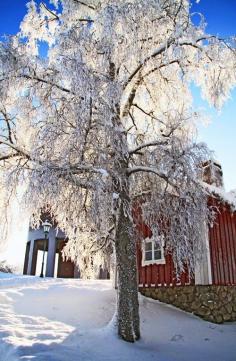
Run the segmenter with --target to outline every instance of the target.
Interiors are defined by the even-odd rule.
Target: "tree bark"
[[[128,176],[124,181],[122,189],[120,191],[120,200],[117,217],[116,238],[115,244],[116,250],[116,257],[118,273],[118,290],[117,305],[118,313],[117,317],[118,327],[118,333],[121,338],[129,342],[133,342],[140,338],[140,329],[139,312],[138,293],[137,270],[136,247],[133,229],[133,222],[129,211],[126,209],[130,207],[130,202],[128,188]]]
[[[118,331],[119,336],[126,341],[130,342],[134,342],[140,338],[140,327],[139,312],[138,293],[137,270],[136,245],[135,242],[131,212],[132,207],[129,195],[129,177],[127,173],[129,158],[127,139],[127,133],[124,131],[120,117],[120,106],[116,104],[116,111],[113,118],[113,136],[112,136],[115,156],[114,163],[114,171],[115,175],[113,180],[114,190],[119,196],[118,208],[116,210],[116,225],[115,246],[118,277],[117,315]],[[110,71],[109,75],[112,82],[115,78],[116,69],[114,64],[110,61]]]

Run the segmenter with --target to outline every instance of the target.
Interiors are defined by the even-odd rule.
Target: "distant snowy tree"
[[[151,228],[153,236],[157,240],[164,231],[166,252],[171,251],[177,266],[182,269],[187,260],[190,267],[194,267],[194,256],[200,246],[201,226],[207,215],[206,197],[199,181],[201,173],[199,165],[206,158],[207,150],[205,145],[195,143],[195,123],[200,117],[192,108],[191,83],[196,83],[202,90],[202,96],[218,109],[228,97],[236,82],[236,63],[234,38],[226,41],[205,33],[203,16],[198,25],[193,25],[189,0],[51,0],[49,5],[43,3],[39,6],[32,0],[28,5],[28,11],[21,25],[21,33],[0,44],[0,115],[1,119],[0,150],[0,200],[1,210],[5,209],[12,195],[20,189],[25,206],[34,216],[34,223],[38,224],[42,209],[48,208],[69,238],[65,254],[78,261],[84,254],[101,250],[105,247],[114,247],[118,273],[118,301],[117,314],[118,334],[127,341],[134,341],[140,338],[136,260],[135,228],[132,216],[132,206],[138,199],[143,219]],[[166,223],[168,227],[160,227],[160,218]]]
[[[7,273],[14,273],[14,268],[10,265],[8,264],[6,260],[2,260],[1,262],[0,260],[0,272]]]

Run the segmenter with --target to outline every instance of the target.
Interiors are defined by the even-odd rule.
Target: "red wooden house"
[[[139,229],[139,237],[142,241],[137,248],[137,257],[139,276],[139,285],[142,287],[150,287],[184,285],[193,284],[236,285],[236,213],[234,206],[235,201],[233,198],[234,193],[226,194],[223,190],[222,172],[220,164],[208,162],[204,164],[205,170],[204,180],[212,194],[209,198],[209,205],[214,205],[218,210],[213,226],[205,230],[203,238],[205,252],[201,261],[195,269],[194,277],[190,278],[188,272],[183,272],[177,280],[176,276],[174,264],[170,254],[165,254],[164,247],[158,247],[154,239],[150,238],[150,230],[143,223]]]

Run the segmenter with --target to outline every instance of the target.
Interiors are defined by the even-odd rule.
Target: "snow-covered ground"
[[[236,361],[236,323],[217,325],[203,321],[196,317],[174,308],[140,296],[142,340],[134,344],[128,344],[118,338],[111,320],[115,309],[115,293],[109,281],[92,281],[53,279],[41,279],[36,277],[12,276],[0,274],[0,361],[108,361]]]

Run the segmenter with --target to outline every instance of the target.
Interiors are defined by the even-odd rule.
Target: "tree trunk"
[[[140,338],[139,306],[138,301],[137,263],[136,256],[136,247],[133,229],[133,223],[130,215],[129,208],[127,211],[126,207],[131,207],[128,191],[128,179],[126,179],[125,184],[120,193],[120,202],[118,210],[117,218],[116,239],[115,243],[116,249],[116,257],[118,272],[118,294],[117,303],[118,313],[117,317],[118,325],[118,333],[121,338],[129,342],[133,342]]]
[[[119,196],[118,206],[116,209],[116,225],[115,246],[118,277],[117,317],[118,327],[118,335],[127,342],[134,342],[140,338],[140,327],[139,312],[138,293],[137,268],[136,247],[133,228],[133,224],[131,212],[132,207],[129,194],[129,178],[127,174],[127,170],[129,161],[128,151],[127,134],[123,128],[122,123],[119,117],[120,109],[116,104],[116,112],[113,118],[113,134],[112,138],[114,143],[114,171],[115,175],[113,180],[114,190]],[[110,75],[112,81],[115,75],[115,71],[114,64],[110,63]]]

